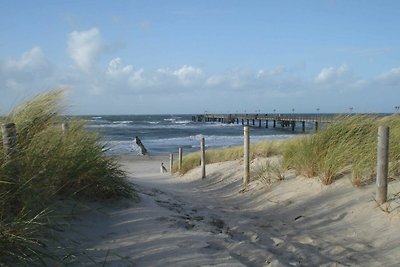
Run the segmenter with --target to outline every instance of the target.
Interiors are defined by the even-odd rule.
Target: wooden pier
[[[297,124],[301,124],[302,132],[305,132],[306,128],[306,123],[312,123],[314,126],[314,128],[317,132],[319,125],[329,123],[338,115],[322,114],[309,114],[311,115],[303,114],[202,114],[198,115],[192,116],[192,120],[196,122],[215,122],[232,124],[240,124],[248,126],[259,127],[263,127],[267,128],[271,127],[276,128],[278,124],[283,128],[289,127],[294,132]]]

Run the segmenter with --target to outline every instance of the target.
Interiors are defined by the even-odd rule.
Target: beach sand
[[[382,211],[373,199],[375,187],[371,185],[355,189],[346,177],[329,186],[323,186],[317,179],[301,178],[291,174],[283,181],[268,187],[258,181],[251,182],[248,190],[242,193],[242,174],[243,166],[240,160],[207,165],[207,178],[201,181],[201,169],[195,169],[181,177],[160,173],[160,162],[169,167],[169,157],[123,157],[120,162],[129,175],[129,179],[136,185],[141,201],[137,203],[127,202],[107,205],[96,203],[88,204],[87,210],[69,221],[64,234],[65,240],[73,240],[70,245],[86,253],[75,259],[76,265],[95,266],[186,266],[396,266],[400,261],[400,216],[397,208],[399,204],[395,201],[390,202],[389,213]],[[400,192],[400,182],[390,182],[389,195]],[[256,159],[251,167],[258,164]]]

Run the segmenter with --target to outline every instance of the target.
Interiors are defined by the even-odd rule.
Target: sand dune
[[[80,249],[86,250],[86,254],[76,260],[76,265],[135,266],[396,266],[400,261],[400,216],[397,210],[398,204],[395,200],[390,203],[390,214],[380,210],[373,199],[374,185],[358,189],[353,188],[348,179],[342,178],[330,186],[322,186],[317,179],[308,179],[288,175],[287,179],[269,188],[258,181],[253,181],[246,192],[240,194],[242,169],[241,160],[207,165],[207,178],[201,181],[201,171],[196,168],[181,178],[160,173],[160,161],[169,162],[164,156],[144,159],[122,158],[121,162],[136,185],[141,199],[139,203],[121,203],[116,207],[93,204],[90,211],[71,221],[65,235],[77,241]],[[388,188],[391,193],[400,192],[400,183],[392,182]]]

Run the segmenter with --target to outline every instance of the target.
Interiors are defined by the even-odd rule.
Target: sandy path
[[[372,189],[362,192],[356,191],[344,181],[329,187],[322,187],[317,181],[301,179],[289,179],[266,193],[256,182],[251,185],[256,188],[240,194],[241,184],[240,178],[241,168],[239,161],[208,165],[207,169],[209,174],[205,180],[199,180],[200,174],[198,169],[183,177],[173,177],[168,174],[160,174],[160,161],[168,162],[167,158],[157,157],[149,160],[125,159],[121,161],[138,190],[141,200],[138,204],[125,203],[117,207],[100,208],[100,212],[91,212],[79,218],[79,227],[73,228],[81,248],[86,250],[91,260],[79,259],[80,264],[114,266],[377,266],[395,266],[400,259],[398,246],[400,242],[399,235],[395,228],[400,226],[394,215],[389,218],[374,206],[371,196]]]

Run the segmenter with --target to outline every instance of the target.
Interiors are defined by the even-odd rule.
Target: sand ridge
[[[373,200],[374,185],[359,189],[353,188],[347,179],[342,179],[330,186],[323,186],[315,179],[290,177],[269,189],[257,181],[251,182],[248,190],[241,194],[241,178],[243,167],[240,160],[207,165],[207,178],[201,181],[201,169],[195,169],[181,177],[160,173],[160,162],[168,162],[168,157],[147,157],[139,160],[132,158],[122,158],[120,162],[136,186],[141,199],[139,203],[128,203],[101,208],[102,212],[89,212],[72,224],[69,233],[78,233],[74,237],[90,258],[81,257],[76,261],[76,265],[135,266],[396,266],[400,261],[399,215],[396,210],[389,214],[381,211]],[[391,182],[389,189],[393,192],[400,192],[400,185],[396,182]],[[398,202],[392,202],[390,209],[396,209]],[[257,162],[253,162],[252,167],[256,166]]]

